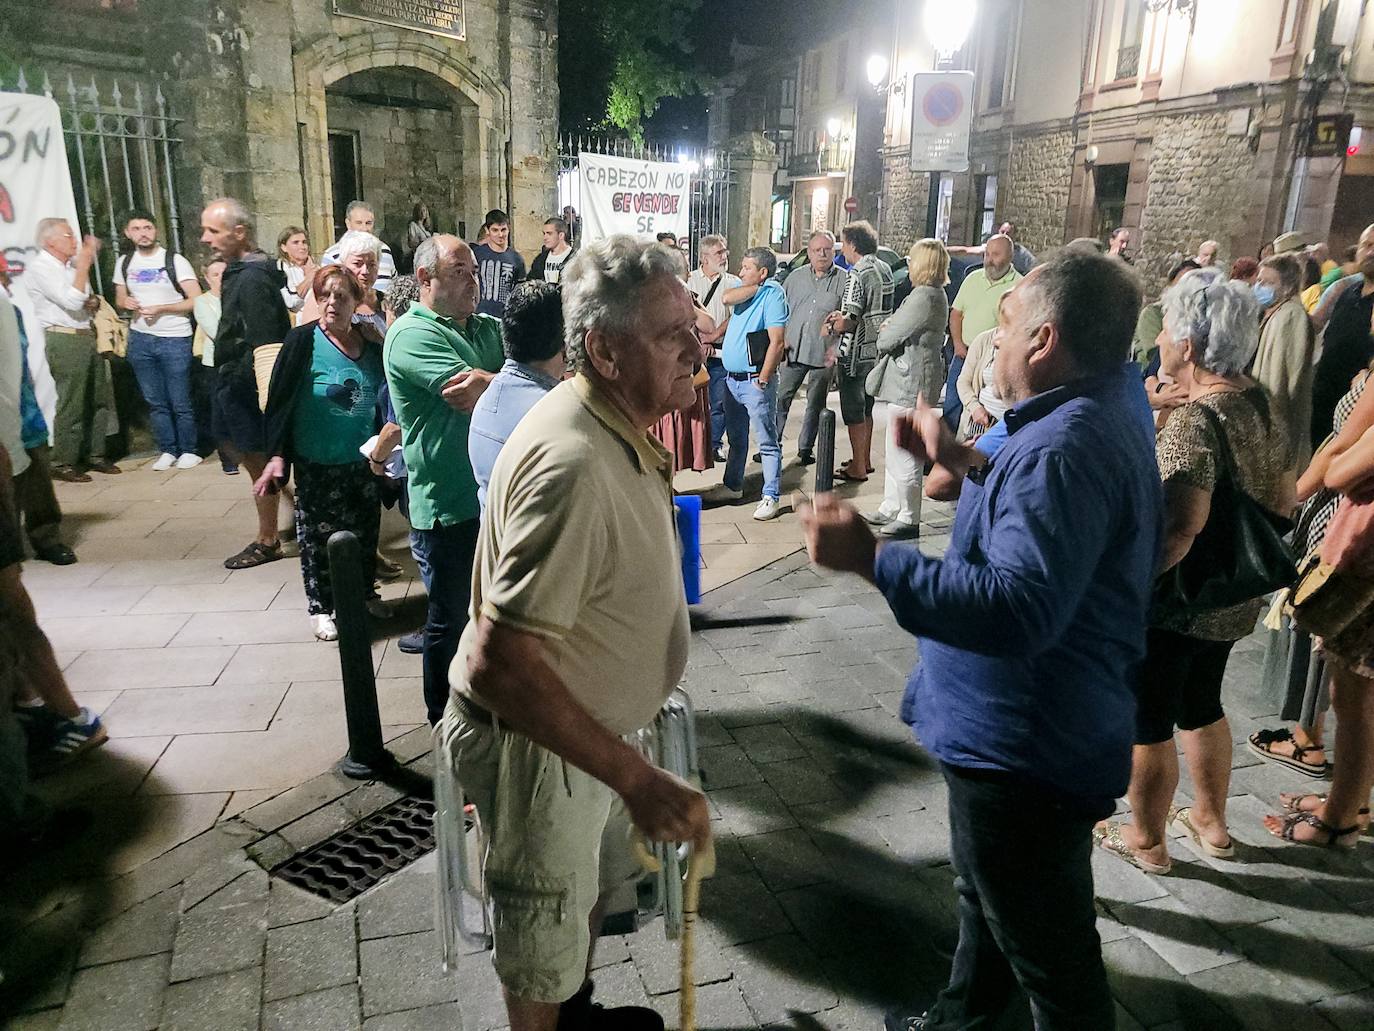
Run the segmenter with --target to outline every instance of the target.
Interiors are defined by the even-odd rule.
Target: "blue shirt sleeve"
[[[991,499],[991,529],[979,541],[981,555],[948,554],[943,560],[925,556],[913,546],[889,545],[880,550],[875,563],[875,580],[900,624],[911,633],[983,655],[1003,657],[1028,657],[1054,646],[1063,635],[1086,592],[1110,532],[1107,486],[1085,466],[1089,457],[1031,451],[1013,457],[1014,466],[997,477],[996,496]]]
[[[762,318],[762,328],[782,327],[786,325],[789,315],[789,308],[784,291],[780,287],[764,291]]]

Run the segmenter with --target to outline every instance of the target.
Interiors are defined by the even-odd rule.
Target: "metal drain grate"
[[[435,806],[432,800],[407,796],[391,803],[359,822],[277,866],[270,873],[334,903],[342,903],[356,897],[389,874],[402,868],[435,848],[433,825]]]

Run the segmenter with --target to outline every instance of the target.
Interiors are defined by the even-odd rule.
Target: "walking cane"
[[[694,934],[699,902],[701,881],[715,874],[715,856],[713,840],[709,833],[704,842],[692,848],[689,858],[683,893],[682,925],[680,943],[680,990],[679,1031],[696,1031],[694,963],[695,959]],[[636,855],[647,872],[658,873],[662,866],[641,838],[636,837],[634,847]]]

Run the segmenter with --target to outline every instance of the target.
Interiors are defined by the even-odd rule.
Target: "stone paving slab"
[[[704,888],[695,975],[702,1028],[875,1029],[885,1007],[926,1004],[945,979],[956,932],[943,784],[936,768],[899,723],[894,710],[912,647],[858,580],[818,575],[798,555],[711,594],[711,611],[726,616],[788,607],[806,618],[781,630],[721,629],[695,635],[687,680],[698,710],[703,776],[717,831],[719,875]],[[249,855],[273,861],[395,798],[395,790],[326,773],[244,808],[237,816],[100,886],[97,897],[28,890],[51,901],[27,918],[29,936],[49,943],[49,976],[25,996],[0,1003],[25,1012],[14,1027],[183,1027],[198,1013],[204,1027],[397,1031],[443,1027],[495,1031],[505,1022],[487,955],[466,953],[450,975],[439,972],[433,925],[433,856],[417,862],[345,906],[335,906],[268,877]],[[1366,840],[1351,856],[1283,846],[1257,826],[1277,791],[1307,784],[1248,764],[1237,771],[1230,814],[1241,852],[1235,861],[1210,860],[1174,840],[1175,873],[1152,878],[1104,854],[1094,856],[1100,933],[1123,1029],[1374,1028],[1374,851]],[[676,1027],[677,952],[655,921],[631,935],[602,939],[595,977],[606,1001],[653,1005]],[[1233,729],[1239,742],[1263,717],[1264,704],[1232,679],[1226,691],[1247,697]],[[419,728],[392,741],[397,754],[425,769],[428,733]],[[0,942],[0,965],[14,962]]]

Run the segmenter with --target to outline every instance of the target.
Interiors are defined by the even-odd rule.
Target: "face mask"
[[[1276,293],[1273,287],[1263,284],[1256,283],[1252,287],[1253,295],[1262,308],[1266,308],[1273,304],[1276,297]]]

